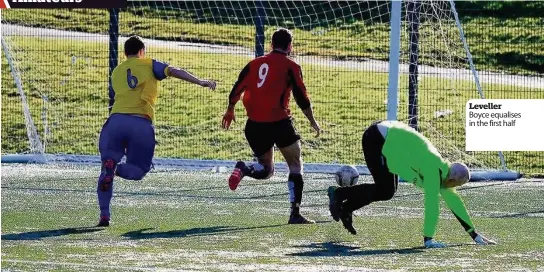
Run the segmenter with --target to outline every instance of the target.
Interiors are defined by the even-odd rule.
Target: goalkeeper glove
[[[441,242],[436,241],[433,239],[432,238],[428,239],[426,238],[424,242],[425,249],[426,248],[445,248],[446,246],[447,245]]]
[[[496,245],[497,243],[495,241],[491,240],[480,234],[478,234],[474,232],[476,234],[473,239],[478,245]]]
[[[222,128],[226,129],[228,130],[230,126],[232,121],[236,121],[235,119],[235,115],[234,110],[232,110],[228,109],[224,115],[222,121]]]

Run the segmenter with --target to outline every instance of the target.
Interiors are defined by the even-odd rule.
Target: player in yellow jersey
[[[201,80],[184,70],[170,66],[165,63],[145,57],[145,44],[139,36],[132,36],[124,43],[124,49],[127,60],[117,66],[111,75],[112,89],[110,95],[114,94],[114,101],[110,116],[103,126],[100,134],[99,149],[101,156],[102,168],[97,187],[98,200],[100,209],[100,215],[99,226],[109,226],[110,218],[110,204],[113,193],[113,181],[115,175],[129,180],[141,180],[150,170],[156,142],[153,124],[155,119],[155,105],[157,101],[159,81],[169,77],[173,77],[215,90],[216,82],[209,80]],[[126,163],[119,163],[123,156],[126,156]]]

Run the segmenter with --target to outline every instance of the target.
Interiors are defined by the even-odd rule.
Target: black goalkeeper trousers
[[[377,121],[368,127],[363,134],[362,139],[362,145],[365,161],[374,181],[374,184],[360,184],[350,187],[344,187],[338,188],[335,194],[341,200],[346,200],[343,205],[343,209],[348,212],[352,212],[376,201],[386,201],[391,199],[397,191],[398,183],[398,176],[389,171],[385,158],[382,154],[382,150],[385,142],[386,141],[376,125],[382,121]]]

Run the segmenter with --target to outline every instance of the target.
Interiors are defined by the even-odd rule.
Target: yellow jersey
[[[111,81],[114,94],[114,102],[112,108],[111,113],[135,114],[147,116],[152,121],[154,121],[155,115],[155,105],[157,101],[158,93],[158,82],[168,77],[168,65],[154,59],[131,57],[117,66],[113,71],[111,77]]]

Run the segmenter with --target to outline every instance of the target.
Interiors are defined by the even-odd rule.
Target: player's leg
[[[274,173],[274,157],[273,148],[271,148],[262,155],[256,156],[257,162],[252,164],[248,166],[242,161],[237,162],[234,169],[229,178],[229,186],[231,190],[236,190],[236,189],[243,178],[247,176],[258,180],[262,180],[269,179]]]
[[[288,119],[276,123],[273,135],[275,136],[275,142],[283,156],[289,168],[288,184],[289,194],[289,200],[291,204],[291,212],[288,224],[312,224],[316,222],[306,218],[300,214],[300,207],[302,199],[304,185],[303,174],[303,163],[301,155],[301,150],[300,137],[293,126],[292,121]]]
[[[269,178],[273,175],[274,171],[273,139],[270,136],[270,126],[266,123],[260,123],[248,120],[244,129],[245,136],[254,154],[258,161],[255,163],[248,166],[242,161],[238,161],[229,179],[229,186],[231,190],[235,190],[241,181],[246,176],[260,180]]]
[[[118,165],[116,175],[128,180],[142,180],[151,168],[156,144],[154,127],[150,121],[143,118],[132,116],[131,120],[127,120],[130,126],[130,133],[127,138],[126,163],[122,163]]]
[[[274,173],[274,152],[273,148],[271,148],[262,155],[255,155],[258,161],[247,166],[242,161],[243,165],[241,167],[243,176],[247,176],[256,179],[260,180],[265,179],[269,179]],[[259,152],[254,154],[260,154]]]
[[[268,179],[273,176],[274,172],[274,151],[271,147],[265,154],[256,156],[258,162],[250,164],[244,171],[244,175],[252,178],[260,180],[264,179]]]
[[[116,167],[118,163],[124,155],[124,150],[125,148],[123,144],[124,137],[123,128],[119,126],[123,123],[121,115],[112,115],[103,126],[99,138],[99,151],[101,156],[102,168],[97,184],[97,195],[100,212],[99,226],[108,226],[110,219],[110,205],[113,194],[113,183]]]
[[[302,199],[304,185],[303,174],[303,165],[301,157],[301,150],[300,141],[298,141],[289,146],[280,148],[280,150],[289,168],[289,174],[287,183],[289,192],[289,199],[291,206],[291,211],[288,223],[291,224],[312,224],[316,222],[309,219],[300,214],[300,207]]]
[[[348,200],[347,206],[354,211],[375,201],[382,201],[391,199],[396,191],[398,184],[398,177],[390,172],[387,167],[385,159],[382,154],[382,150],[385,140],[379,131],[376,125],[378,121],[365,130],[362,139],[362,144],[365,161],[374,180],[374,184],[360,184],[349,187],[341,187],[334,190],[336,200],[341,201]]]
[[[269,179],[274,173],[274,152],[273,148],[274,144],[272,137],[270,137],[271,133],[271,128],[270,123],[261,123],[248,120],[245,127],[244,132],[247,141],[254,155],[257,159],[257,162],[250,165],[243,169],[243,175],[256,179]]]
[[[382,154],[383,145],[385,141],[379,132],[376,127],[371,127],[363,137],[363,150],[365,161],[374,180],[374,184],[361,184],[350,187],[342,188],[337,192],[337,196],[346,200],[342,208],[352,212],[373,202],[390,200],[396,192],[398,185],[398,176],[389,172],[386,161]]]
[[[364,157],[368,168],[372,175],[374,180],[374,184],[359,184],[351,187],[329,188],[329,193],[330,203],[329,207],[334,220],[338,221],[340,218],[344,226],[353,234],[357,234],[352,225],[352,212],[376,201],[383,201],[391,199],[397,190],[398,182],[398,176],[391,173],[387,167],[385,159],[382,154],[382,150],[385,140],[379,131],[376,125],[378,121],[367,129],[363,135],[362,141]]]

